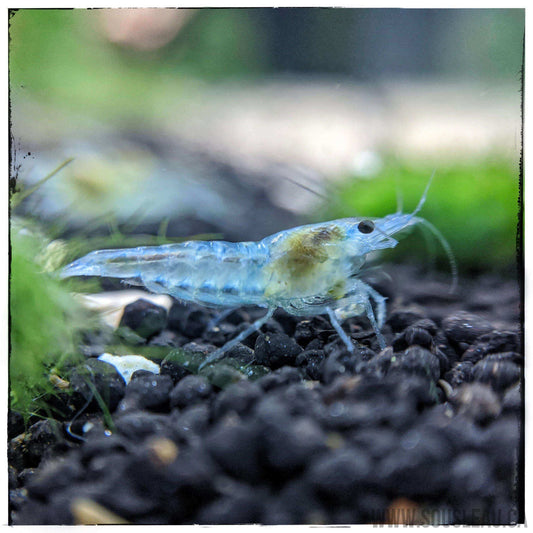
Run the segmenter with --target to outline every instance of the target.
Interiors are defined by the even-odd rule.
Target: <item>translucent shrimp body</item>
[[[214,241],[210,242],[192,241],[177,244],[127,249],[94,251],[68,265],[61,273],[62,277],[77,276],[96,276],[121,278],[133,284],[141,284],[152,292],[169,294],[178,299],[218,308],[233,308],[246,305],[254,305],[267,308],[268,312],[239,335],[214,352],[204,361],[204,365],[218,359],[230,348],[261,327],[279,306],[294,315],[305,316],[328,314],[333,326],[349,350],[353,350],[352,342],[339,324],[345,319],[365,313],[373,326],[381,347],[385,347],[385,341],[380,332],[385,316],[385,298],[356,276],[372,251],[395,247],[399,242],[392,236],[411,225],[426,221],[415,216],[425,200],[427,189],[414,212],[410,214],[395,213],[379,219],[349,218],[298,227],[276,233],[257,242],[234,243]]]

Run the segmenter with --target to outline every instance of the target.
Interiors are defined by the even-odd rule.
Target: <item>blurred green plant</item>
[[[46,398],[58,392],[51,380],[54,376],[60,376],[64,367],[81,359],[81,355],[75,352],[77,332],[88,324],[88,313],[70,293],[67,286],[50,273],[62,260],[62,245],[56,241],[48,242],[38,227],[30,221],[14,218],[11,223],[10,308],[10,358],[9,363],[10,407],[19,412],[27,419],[32,415],[48,416],[53,409]]]
[[[125,119],[129,123],[139,119],[146,121],[146,116],[168,113],[168,101],[184,102],[184,111],[191,95],[195,93],[199,83],[198,79],[215,80],[226,76],[253,75],[261,70],[261,39],[256,38],[263,30],[252,18],[247,10],[233,9],[198,9],[172,42],[158,50],[138,51],[124,49],[106,40],[100,29],[100,10],[23,9],[10,11],[10,86],[12,98],[31,96],[60,109],[79,112],[80,106],[93,117],[109,120]]]
[[[388,157],[380,170],[370,177],[346,176],[332,192],[332,201],[326,211],[320,215],[323,219],[356,216],[382,217],[397,211],[397,190],[403,199],[403,212],[409,212],[415,208],[432,173],[435,169],[435,176],[420,215],[437,227],[448,241],[462,271],[506,271],[516,263],[516,241],[518,217],[518,170],[509,159],[499,158],[465,161],[451,161],[431,167],[429,163],[399,161]],[[400,258],[428,262],[428,251],[414,235],[403,240],[394,252]],[[440,245],[436,243],[434,247],[438,266],[445,271],[448,267],[448,262]]]

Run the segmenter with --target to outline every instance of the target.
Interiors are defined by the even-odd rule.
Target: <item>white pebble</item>
[[[136,370],[146,370],[159,375],[160,368],[157,364],[142,356],[138,355],[129,355],[117,356],[107,353],[103,353],[98,359],[108,363],[115,367],[127,384],[131,379],[131,377]]]
[[[124,290],[122,291],[107,291],[102,293],[92,294],[77,294],[78,298],[86,308],[96,311],[100,313],[104,322],[114,329],[118,328],[125,308],[128,304],[132,303],[140,299],[144,299],[164,308],[169,312],[172,305],[172,299],[170,296],[161,294],[152,294],[138,290]]]

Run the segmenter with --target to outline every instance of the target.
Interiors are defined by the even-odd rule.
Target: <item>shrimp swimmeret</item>
[[[353,352],[354,348],[352,342],[341,326],[343,320],[365,313],[374,330],[381,348],[387,346],[381,331],[385,318],[385,298],[357,276],[368,254],[377,250],[395,247],[399,242],[392,236],[410,226],[421,223],[437,236],[449,257],[455,284],[457,271],[449,245],[432,224],[416,215],[423,206],[431,178],[415,210],[410,215],[399,212],[380,218],[348,218],[297,227],[282,231],[257,242],[192,241],[168,245],[94,251],[65,267],[60,276],[95,276],[120,278],[132,283],[142,285],[151,292],[168,294],[178,299],[211,307],[232,309],[240,306],[253,305],[267,308],[267,313],[234,338],[208,356],[201,366],[221,358],[225,352],[262,327],[279,306],[291,314],[301,316],[328,315],[332,325],[348,349]]]

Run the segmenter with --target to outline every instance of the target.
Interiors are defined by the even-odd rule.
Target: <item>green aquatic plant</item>
[[[518,167],[508,158],[495,156],[465,161],[452,160],[438,163],[407,161],[385,158],[380,169],[368,176],[347,175],[332,192],[332,199],[326,212],[319,215],[326,219],[351,216],[366,216],[379,217],[397,211],[397,190],[403,200],[403,211],[409,211],[416,203],[421,191],[434,170],[435,176],[421,215],[439,229],[449,243],[461,271],[506,271],[516,262],[516,241],[518,217],[519,177]],[[428,252],[423,242],[415,238],[409,238],[402,242],[402,248],[393,252],[399,256],[427,263]],[[446,268],[447,262],[442,250],[435,247],[437,263]]]
[[[68,248],[63,240],[48,238],[40,224],[28,217],[20,217],[13,214],[24,200],[71,162],[72,158],[65,161],[30,188],[14,187],[10,200],[12,214],[10,222],[9,314],[10,321],[9,396],[10,408],[22,414],[26,420],[31,416],[50,416],[54,409],[48,400],[60,390],[68,390],[68,383],[61,379],[63,369],[83,359],[76,349],[79,332],[92,321],[89,313],[71,293],[73,284],[61,282],[54,273],[64,261]]]
[[[72,364],[82,357],[76,353],[77,331],[87,325],[88,314],[70,292],[67,285],[60,283],[50,270],[61,260],[61,244],[56,241],[47,242],[44,236],[35,225],[28,221],[16,218],[11,221],[10,233],[11,241],[10,286],[10,358],[9,363],[10,407],[27,417],[39,413],[46,415],[50,409],[45,397],[58,391],[49,379],[53,376],[60,376],[65,365]]]

